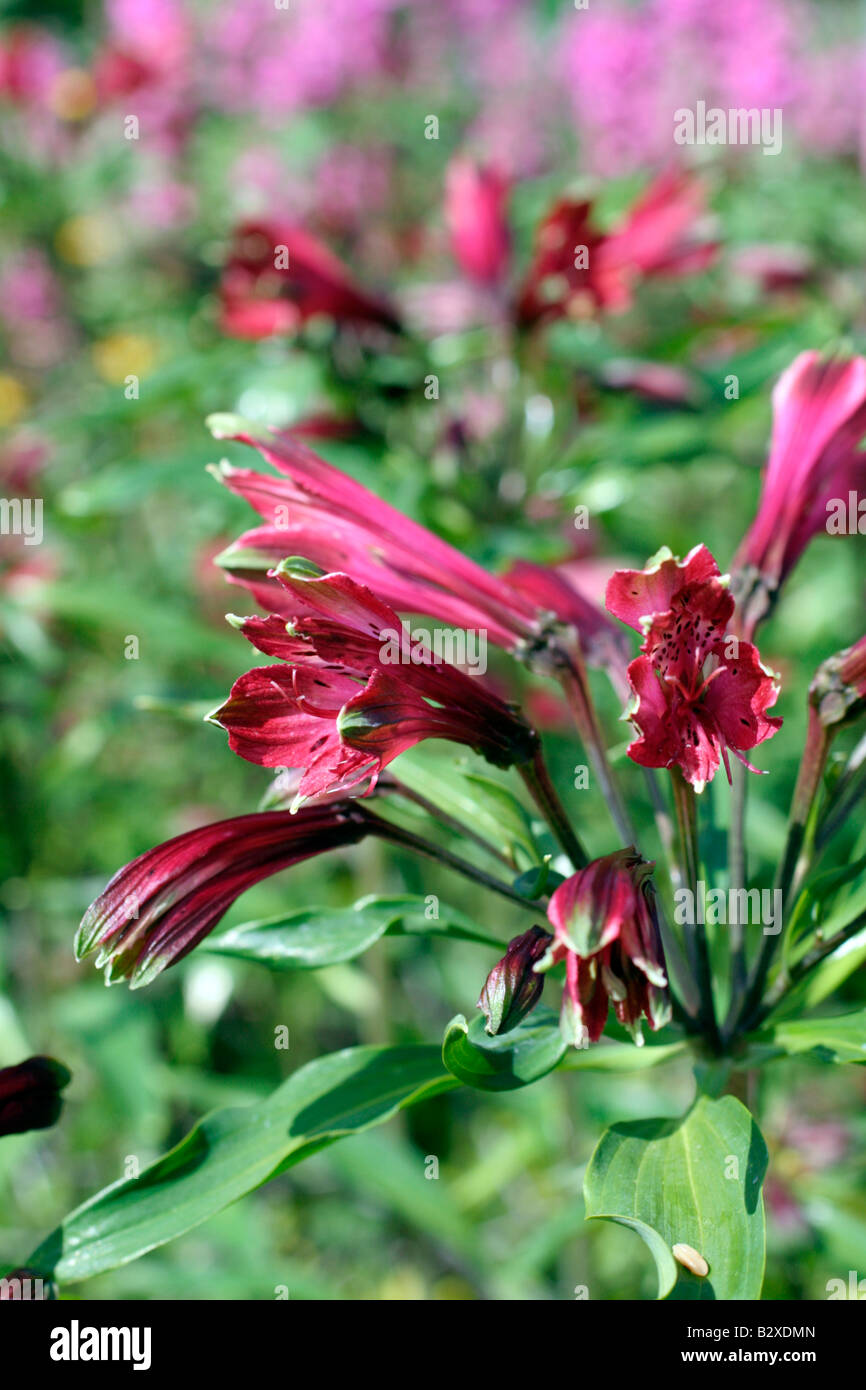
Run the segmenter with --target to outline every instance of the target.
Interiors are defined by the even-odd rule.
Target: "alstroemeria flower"
[[[350,273],[338,258],[306,231],[293,225],[249,222],[237,229],[233,250],[224,269],[220,287],[223,331],[235,337],[256,338],[295,331],[313,315],[326,315],[339,323],[374,324],[396,331],[400,324],[390,306],[360,289],[353,281]]]
[[[671,1008],[663,949],[655,908],[651,876],[653,867],[630,847],[599,858],[566,880],[555,891],[548,906],[548,917],[554,929],[552,944],[534,970],[543,971],[565,959],[566,977],[561,1016],[562,1035],[576,1047],[598,1040],[606,1024],[610,1002],[617,1018],[631,1033],[638,1045],[642,1042],[640,1018],[646,1017],[652,1030],[657,1030],[670,1020]]]
[[[454,255],[463,272],[472,279],[486,285],[497,285],[502,279],[508,267],[510,239],[507,215],[508,182],[497,170],[478,166],[466,158],[456,158],[451,161],[446,174],[445,214]]]
[[[592,203],[560,200],[538,229],[535,255],[518,300],[517,319],[525,325],[562,317],[586,317],[600,311],[618,312],[630,307],[634,285],[643,277],[680,275],[704,269],[716,255],[716,244],[695,240],[695,227],[703,211],[703,193],[700,185],[691,175],[669,172],[656,179],[639,199],[620,227],[608,234],[598,231],[591,222]]]
[[[866,431],[866,358],[825,359],[816,351],[802,352],[780,378],[773,392],[773,427],[770,451],[757,515],[739,547],[732,566],[738,603],[744,606],[744,631],[749,637],[769,609],[785,579],[811,538],[828,528],[828,504],[837,501],[847,509],[849,493],[866,494],[866,453],[858,447]]]
[[[253,645],[287,664],[250,670],[236,681],[227,702],[210,717],[227,731],[233,752],[259,765],[305,768],[295,802],[348,789],[369,778],[372,786],[379,772],[401,753],[426,738],[447,739],[474,748],[495,765],[504,767],[530,759],[536,749],[536,735],[520,716],[490,691],[481,680],[440,659],[423,643],[413,639],[394,610],[344,573],[321,575],[302,561],[288,560],[273,573],[285,590],[292,615],[290,623],[279,617],[238,619],[238,625]]]
[[[33,1056],[16,1065],[0,1069],[0,1137],[50,1127],[58,1121],[62,1107],[62,1091],[72,1078],[69,1070],[59,1062],[46,1056]]]
[[[248,888],[279,871],[325,851],[358,842],[370,828],[361,808],[344,803],[287,811],[266,812],[232,818],[186,832],[142,854],[118,872],[86,912],[78,931],[75,946],[77,960],[97,951],[96,968],[104,967],[107,984],[128,979],[134,989],[149,983],[164,969],[181,959],[208,934],[232,904]]]
[[[248,587],[264,610],[293,616],[292,604],[268,574],[288,555],[304,555],[327,572],[348,572],[398,612],[428,615],[443,623],[486,632],[488,640],[507,649],[537,639],[539,628],[537,609],[503,580],[494,576],[319,457],[290,432],[270,430],[234,416],[216,414],[207,422],[215,436],[256,446],[281,477],[221,464],[217,478],[254,507],[267,523],[241,536],[217,561],[233,580]]]
[[[714,776],[722,758],[730,781],[728,749],[752,771],[756,771],[742,753],[775,734],[782,719],[766,715],[779,693],[775,676],[762,666],[755,646],[727,632],[734,612],[734,600],[709,550],[699,544],[680,562],[665,546],[642,571],[616,571],[607,587],[607,609],[644,636],[641,653],[628,667],[628,678],[635,697],[628,714],[641,736],[628,747],[629,757],[646,767],[678,767],[698,792]]]

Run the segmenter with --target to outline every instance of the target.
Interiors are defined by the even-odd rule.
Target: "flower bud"
[[[491,1035],[510,1031],[534,1008],[543,990],[543,976],[534,972],[534,967],[544,954],[551,936],[537,925],[509,941],[505,956],[492,969],[481,992],[477,1005],[484,1013],[487,1020],[485,1031]]]

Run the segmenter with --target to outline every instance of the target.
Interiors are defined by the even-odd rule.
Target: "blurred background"
[[[381,941],[356,963],[284,976],[198,951],[145,991],[107,990],[90,964],[75,965],[71,940],[83,910],[117,868],[150,846],[196,824],[256,809],[269,776],[229,754],[222,732],[200,720],[254,658],[223,614],[253,610],[211,561],[254,517],[204,471],[223,454],[250,465],[249,450],[213,444],[203,418],[217,409],[307,429],[320,453],[487,565],[574,558],[587,592],[598,595],[614,562],[642,563],[663,543],[679,554],[704,540],[725,569],[755,510],[775,377],[804,348],[866,348],[865,50],[858,4],[693,0],[574,6],[562,0],[289,0],[63,0],[34,4],[0,3],[0,492],[45,503],[42,544],[0,536],[0,749],[4,819],[0,850],[0,1066],[44,1051],[74,1072],[59,1128],[0,1143],[0,1264],[17,1265],[70,1207],[166,1150],[209,1108],[262,1096],[311,1057],[359,1042],[437,1040],[455,1012],[470,1014],[492,959],[476,946],[419,938]],[[582,1172],[603,1126],[616,1120],[683,1111],[693,1093],[689,1067],[673,1064],[642,1077],[558,1073],[519,1094],[486,1097],[461,1089],[314,1158],[175,1243],[79,1289],[95,1298],[268,1299],[283,1285],[293,1298],[533,1299],[653,1297],[652,1261],[631,1233],[583,1225]],[[827,1279],[866,1269],[863,1071],[782,1062],[763,1072],[758,1114],[771,1151],[768,1298],[824,1298]],[[527,270],[537,222],[563,194],[592,198],[598,227],[612,227],[675,154],[701,175],[715,263],[687,279],[646,283],[624,314],[566,318],[531,336],[517,335],[503,307]],[[773,772],[750,785],[749,847],[766,883],[778,856],[805,724],[805,690],[817,662],[864,634],[863,540],[819,538],[807,551],[760,646],[782,677],[783,730],[759,761]],[[259,337],[226,320],[224,271],[240,224],[265,221],[302,227],[343,260],[360,286],[394,305],[406,331],[377,337],[317,314]],[[263,883],[230,912],[228,924],[311,904],[349,904],[365,892],[437,893],[507,939],[525,919],[444,871],[366,844]],[[448,170],[459,156],[494,171],[507,200],[510,246],[498,289],[478,287],[455,256],[447,209]],[[617,847],[594,791],[571,791],[581,754],[555,693],[491,654],[493,679],[519,681],[581,835],[594,854]],[[696,102],[784,111],[783,151],[769,158],[757,147],[674,147],[670,113]],[[658,845],[613,697],[600,677],[598,699],[650,852]],[[729,789],[719,777],[705,797],[709,846],[723,847]],[[516,839],[551,849],[505,774]],[[432,761],[459,779],[474,763],[434,744]],[[836,861],[864,852],[861,831],[847,826]],[[276,1026],[290,1027],[290,1051],[274,1050]],[[590,530],[574,530],[576,505],[589,507]],[[439,1158],[440,1180],[424,1180],[429,1155]]]

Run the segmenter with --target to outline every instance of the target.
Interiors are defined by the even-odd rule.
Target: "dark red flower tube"
[[[0,1069],[0,1136],[47,1128],[55,1124],[60,1116],[62,1105],[61,1093],[71,1079],[71,1074],[63,1064],[49,1057],[34,1056],[17,1065]]]
[[[180,960],[208,934],[239,895],[258,882],[309,857],[359,841],[369,828],[363,812],[350,804],[340,803],[286,811],[266,812],[228,819],[186,832],[142,854],[118,872],[85,914],[76,936],[75,951],[79,960],[97,951],[96,967],[105,967],[107,984],[127,979],[134,988],[150,983],[162,970]]]
[[[345,574],[320,574],[304,560],[287,560],[274,571],[294,610],[290,623],[276,616],[235,620],[253,645],[288,664],[251,669],[235,682],[227,702],[209,717],[227,731],[233,752],[261,766],[304,768],[296,801],[332,794],[376,777],[389,762],[425,738],[442,738],[470,746],[499,767],[530,761],[537,749],[537,737],[522,718],[487,688],[483,681],[438,658],[425,641],[414,640],[393,609]]]
[[[508,268],[510,239],[507,216],[508,182],[496,169],[478,166],[469,159],[457,157],[450,162],[446,177],[445,213],[455,258],[466,276],[483,284],[495,285],[501,281]]]
[[[216,477],[258,511],[267,524],[247,533],[217,560],[233,580],[246,586],[267,611],[293,616],[295,609],[268,574],[288,555],[303,555],[327,572],[348,572],[398,612],[429,615],[443,623],[485,631],[490,641],[507,649],[536,641],[540,630],[535,606],[509,585],[321,459],[290,432],[268,429],[231,415],[215,415],[208,422],[215,437],[235,440],[258,448],[281,475],[259,473],[222,463]]]

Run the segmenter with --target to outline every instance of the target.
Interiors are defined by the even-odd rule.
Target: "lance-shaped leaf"
[[[866,1063],[866,1008],[849,1013],[830,1017],[794,1020],[781,1022],[757,1035],[755,1041],[759,1046],[766,1045],[780,1055],[792,1055],[812,1053],[820,1060],[838,1063]]]
[[[384,897],[370,895],[345,908],[305,908],[269,919],[244,923],[208,941],[206,948],[209,952],[261,963],[274,970],[313,969],[347,961],[363,953],[384,935],[431,934],[471,941],[501,949],[504,942],[478,928],[463,914],[439,902],[437,918],[427,917],[426,899],[410,895]]]
[[[540,1008],[507,1033],[490,1036],[485,1032],[485,1018],[479,1014],[468,1025],[464,1016],[457,1015],[447,1027],[443,1044],[443,1059],[448,1070],[464,1084],[485,1091],[501,1091],[517,1089],[532,1083],[551,1071],[563,1057],[566,1045],[559,1028],[557,1016],[549,1009]]]
[[[354,1047],[317,1059],[298,1070],[263,1103],[221,1109],[204,1118],[177,1146],[135,1178],[111,1185],[68,1216],[32,1255],[29,1266],[64,1283],[82,1280],[136,1258],[191,1229],[264,1182],[332,1142],[392,1117],[399,1109],[451,1088],[457,1083],[443,1069],[437,1048],[428,1046]]]
[[[698,1300],[759,1299],[765,1264],[765,1223],[761,1190],[768,1154],[762,1136],[747,1109],[731,1095],[716,1100],[702,1095],[683,1118],[642,1120],[614,1125],[604,1133],[593,1154],[584,1179],[587,1218],[612,1221],[633,1228],[644,1239],[654,1257],[659,1283],[658,1297]],[[710,1266],[707,1275],[700,1277],[673,1261],[673,1246],[691,1246]]]

